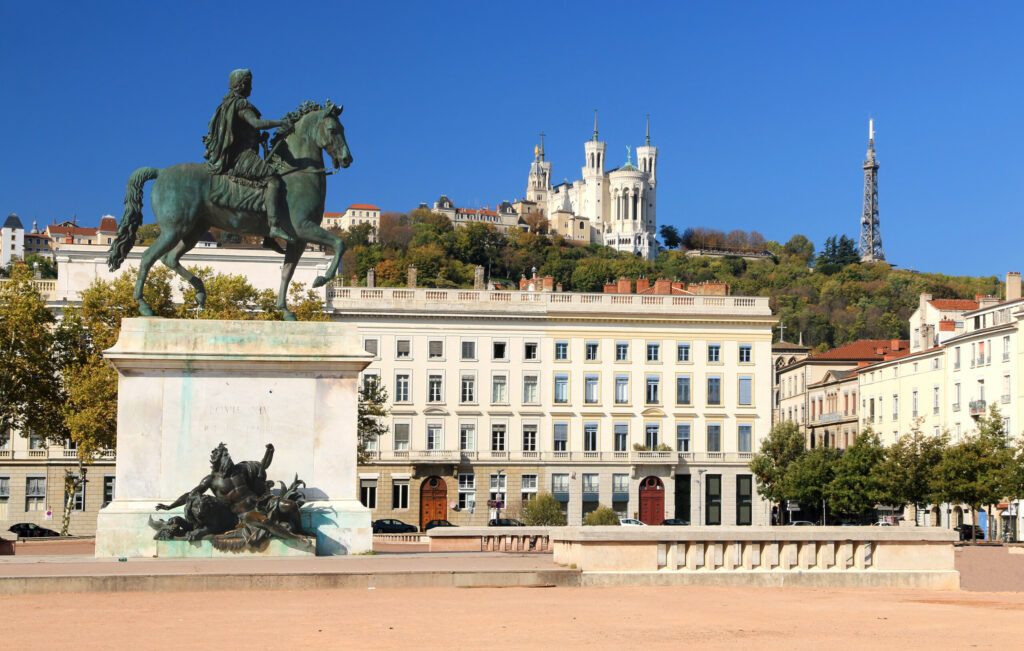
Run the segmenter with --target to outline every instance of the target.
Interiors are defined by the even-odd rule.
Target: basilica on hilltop
[[[606,171],[606,143],[599,139],[596,111],[592,138],[584,144],[585,163],[582,169],[582,179],[551,185],[552,164],[545,159],[543,136],[536,147],[529,174],[525,199],[518,208],[521,214],[533,210],[543,213],[548,218],[550,231],[575,241],[599,243],[652,260],[657,253],[656,232],[657,147],[651,146],[649,117],[647,123],[644,145],[636,148],[636,166],[632,161],[632,154],[627,146],[625,164]]]

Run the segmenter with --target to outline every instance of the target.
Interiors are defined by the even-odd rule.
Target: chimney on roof
[[[528,285],[528,281],[524,273],[519,280],[519,291],[526,291]]]
[[[639,294],[646,292],[650,287],[650,280],[647,278],[642,276],[636,280],[636,293]]]
[[[603,289],[603,293],[608,294],[613,294],[617,293],[617,284],[613,282],[609,281],[604,284]]]
[[[552,292],[554,289],[554,277],[549,275],[542,278],[543,283],[542,288],[544,292]]]
[[[418,279],[417,276],[418,273],[416,265],[409,265],[407,268],[407,288],[412,289],[416,288]]]
[[[654,294],[659,295],[667,295],[671,294],[671,280],[663,278],[659,278],[655,280],[654,290]]]
[[[933,298],[932,294],[928,293],[921,293],[919,297],[919,303],[920,319],[923,321],[925,318],[925,313],[927,305]]]
[[[891,351],[896,352],[901,351],[901,341],[898,339],[892,339],[890,342],[890,347]]]
[[[1005,288],[1006,300],[1009,301],[1017,300],[1021,298],[1021,273],[1016,271],[1009,271],[1006,275]]]
[[[986,295],[984,296],[980,296],[978,301],[979,303],[979,309],[991,307],[999,303],[999,301],[997,297],[990,295]]]
[[[474,290],[481,290],[485,289],[484,275],[484,271],[485,271],[483,266],[477,265],[474,270]]]
[[[375,268],[370,268],[367,273],[366,282],[366,286],[369,288],[375,288]]]
[[[617,282],[617,293],[622,294],[628,294],[632,293],[632,283],[630,279],[625,277],[620,277]]]

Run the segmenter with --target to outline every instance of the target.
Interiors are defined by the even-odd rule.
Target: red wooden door
[[[664,510],[665,494],[663,482],[658,477],[647,477],[641,483],[639,494],[640,503],[639,518],[642,522],[648,525],[660,525],[664,520]]]
[[[442,520],[447,519],[447,492],[446,485],[443,479],[435,475],[424,480],[421,486],[420,501],[420,531],[430,520]]]

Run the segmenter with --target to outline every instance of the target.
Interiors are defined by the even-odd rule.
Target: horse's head
[[[339,117],[343,110],[343,106],[338,106],[329,101],[320,112],[320,119],[316,129],[316,144],[328,152],[332,159],[334,169],[350,167],[353,159],[345,137],[344,127],[340,122]]]
[[[309,101],[304,102],[299,108],[284,116],[284,120],[291,122],[295,127],[285,138],[287,145],[287,153],[281,152],[286,159],[314,158],[318,160],[325,149],[332,158],[334,168],[349,167],[353,160],[345,138],[344,129],[339,120],[343,107],[335,105],[328,100],[325,106]],[[275,136],[275,144],[280,136]]]

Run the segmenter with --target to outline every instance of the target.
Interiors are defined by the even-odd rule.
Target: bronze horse
[[[151,202],[161,234],[142,254],[134,293],[141,315],[154,316],[143,296],[144,283],[152,266],[159,259],[194,287],[200,308],[205,305],[206,293],[202,280],[181,265],[181,259],[212,226],[237,234],[266,236],[269,230],[265,216],[260,213],[234,209],[215,204],[211,199],[211,174],[206,164],[186,163],[161,169],[145,167],[135,170],[129,178],[124,201],[124,212],[108,256],[108,266],[112,272],[121,266],[135,242],[137,230],[142,223],[142,199],[144,183],[155,179]],[[333,248],[333,257],[324,275],[316,278],[312,287],[321,287],[337,275],[343,248],[342,239],[321,227],[327,188],[323,152],[328,151],[335,169],[349,167],[352,159],[339,118],[343,108],[328,102],[323,106],[308,101],[286,117],[294,123],[294,130],[283,138],[274,138],[271,161],[281,169],[287,212],[283,228],[297,240],[286,245],[277,305],[286,321],[296,317],[287,307],[287,292],[298,261],[308,242]]]

